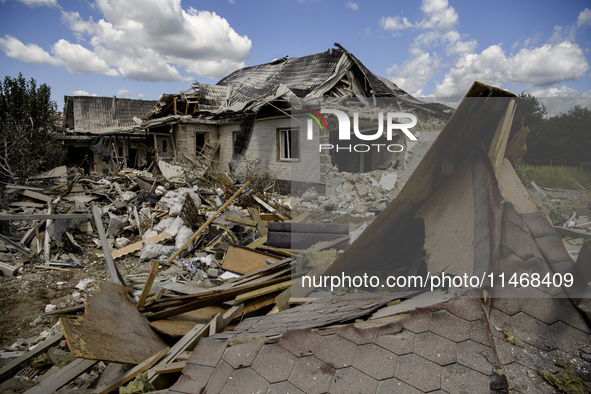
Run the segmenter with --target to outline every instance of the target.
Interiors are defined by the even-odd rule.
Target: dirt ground
[[[81,299],[85,299],[97,289],[100,283],[107,281],[109,277],[104,259],[95,255],[101,249],[96,247],[87,251],[81,263],[88,268],[82,269],[71,268],[59,270],[49,270],[35,268],[26,264],[16,277],[0,276],[0,348],[8,347],[18,339],[26,339],[34,337],[57,322],[58,316],[43,316],[47,304],[67,306],[77,305],[71,294],[79,291]],[[581,191],[571,190],[544,190],[562,217],[567,217],[575,210],[579,215],[590,216],[588,204],[591,200],[591,196]],[[124,278],[129,275],[148,274],[150,267],[149,263],[140,263],[138,258],[132,255],[117,262],[117,266]],[[307,222],[319,222],[329,220],[334,223],[353,223],[357,225],[369,221],[373,218],[352,218],[321,211],[310,211]],[[546,204],[533,189],[528,191],[541,212],[547,215],[549,210]],[[93,280],[83,292],[75,288],[80,281],[87,279]],[[300,213],[294,210],[294,216]]]

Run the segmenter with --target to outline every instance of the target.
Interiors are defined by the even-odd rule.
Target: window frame
[[[300,136],[300,129],[297,127],[281,127],[276,129],[276,162],[301,162],[301,148],[299,134]],[[282,157],[283,150],[282,139],[282,135],[286,130],[295,131],[295,139],[293,133],[290,133],[291,139],[290,152],[293,152],[293,143],[295,142],[296,149],[296,153],[295,157]]]

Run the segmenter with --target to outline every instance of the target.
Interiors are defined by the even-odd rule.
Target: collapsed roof
[[[367,98],[371,98],[373,102],[377,98],[395,98],[398,103],[449,116],[450,108],[444,105],[435,103],[426,103],[418,100],[387,79],[378,76],[366,68],[362,62],[340,45],[335,43],[336,48],[310,55],[292,58],[285,57],[263,64],[240,69],[226,76],[215,85],[195,83],[192,90],[187,90],[175,95],[163,95],[158,103],[145,118],[150,119],[182,114],[203,117],[215,117],[230,116],[248,112],[257,112],[266,105],[274,101],[279,100],[287,104],[287,108],[294,103],[328,97],[345,99],[354,97],[363,101]]]

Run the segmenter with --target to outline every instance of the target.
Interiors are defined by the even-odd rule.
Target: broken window
[[[282,128],[277,130],[277,161],[294,160],[299,159],[299,130],[296,128]]]
[[[198,156],[202,153],[205,146],[206,140],[206,133],[195,133],[196,149],[196,156]]]

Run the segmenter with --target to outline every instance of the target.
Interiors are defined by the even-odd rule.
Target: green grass
[[[516,163],[515,168],[523,183],[527,186],[533,181],[540,186],[551,188],[568,189],[579,189],[579,185],[583,186],[586,190],[591,190],[591,169],[587,166],[583,166],[583,170],[579,167],[553,166],[537,166],[526,164]]]

